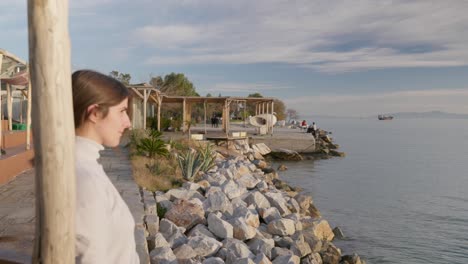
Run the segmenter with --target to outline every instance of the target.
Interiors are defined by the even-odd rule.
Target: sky
[[[133,83],[148,82],[153,76],[163,76],[172,72],[183,73],[193,82],[200,95],[244,96],[257,92],[267,97],[276,97],[301,115],[367,116],[385,113],[404,112],[442,111],[468,114],[468,1],[462,0],[431,1],[367,0],[286,1],[266,0],[249,1],[245,0],[228,1],[210,0],[131,0],[69,0],[69,30],[72,46],[72,66],[74,70],[86,68],[108,73],[113,70],[131,74]],[[0,47],[28,60],[27,8],[25,0],[0,0]]]

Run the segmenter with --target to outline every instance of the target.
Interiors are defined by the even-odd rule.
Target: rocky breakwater
[[[237,154],[224,156],[218,152],[215,167],[198,178],[197,182],[187,182],[180,188],[154,193],[143,191],[144,202],[147,213],[145,217],[148,247],[151,263],[255,263],[259,264],[274,263],[312,263],[316,264],[363,263],[357,255],[341,256],[341,250],[332,243],[334,234],[328,222],[322,218],[314,205],[311,197],[298,193],[292,187],[287,190],[277,188],[279,180],[276,171],[269,169],[262,156],[270,151],[263,143],[251,147],[244,141],[238,141],[235,147]]]

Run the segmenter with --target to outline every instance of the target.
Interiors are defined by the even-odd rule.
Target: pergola
[[[223,122],[222,127],[223,132],[227,135],[229,134],[230,126],[230,118],[229,114],[231,109],[231,104],[234,102],[240,102],[245,104],[255,104],[255,114],[274,114],[274,98],[254,97],[207,97],[185,96],[171,96],[160,92],[160,90],[146,83],[142,84],[128,85],[128,88],[132,90],[135,94],[143,100],[143,128],[146,129],[147,105],[149,103],[157,104],[157,118],[158,122],[157,127],[158,131],[161,131],[161,126],[160,121],[162,104],[167,103],[177,103],[182,104],[183,111],[182,115],[183,119],[183,132],[187,132],[188,127],[187,123],[191,122],[192,106],[195,104],[203,104],[204,110],[204,117],[205,133],[206,135],[207,105],[209,103],[221,104],[223,106],[222,117]],[[268,132],[273,133],[272,129]]]
[[[4,50],[0,49],[0,103],[2,94],[1,89],[1,84],[5,83],[6,90],[8,117],[8,130],[13,131],[13,91],[17,90],[21,91],[22,95],[28,99],[27,112],[26,135],[26,149],[30,150],[30,137],[31,115],[31,87],[29,79],[29,70],[27,65],[24,61],[12,54]],[[0,104],[0,149],[2,146],[2,121],[3,117],[1,103]]]

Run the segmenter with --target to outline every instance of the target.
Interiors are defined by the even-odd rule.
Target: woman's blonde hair
[[[95,104],[98,105],[98,110],[106,117],[108,113],[109,107],[117,105],[126,98],[130,97],[130,93],[127,87],[119,81],[111,77],[92,70],[81,70],[73,72],[72,76],[72,87],[73,103],[75,128],[79,128],[89,116],[88,107]]]

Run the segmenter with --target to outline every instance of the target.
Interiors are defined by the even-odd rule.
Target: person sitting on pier
[[[306,120],[303,120],[301,123],[301,128],[300,126],[301,130],[307,131],[308,126]]]

